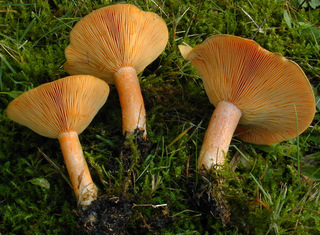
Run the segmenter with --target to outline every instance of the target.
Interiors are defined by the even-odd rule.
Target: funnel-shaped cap
[[[238,137],[245,141],[257,144],[271,144],[293,138],[297,135],[297,123],[298,125],[298,133],[302,133],[310,124],[314,118],[315,110],[315,99],[312,88],[307,77],[299,66],[295,63],[285,58],[279,54],[272,53],[261,47],[254,41],[230,35],[217,35],[209,38],[202,43],[191,50],[186,47],[181,51],[186,59],[190,60],[197,70],[202,78],[206,92],[211,102],[216,106],[219,102],[224,101],[234,104],[242,113],[236,133]]]
[[[127,4],[116,4],[101,8],[87,15],[76,24],[72,30],[70,36],[70,45],[66,48],[65,53],[67,60],[64,67],[69,74],[86,74],[93,75],[105,80],[109,84],[114,84],[114,74],[122,67],[132,67],[136,70],[137,74],[144,70],[144,68],[157,58],[164,49],[168,40],[168,31],[166,23],[161,17],[154,13],[150,12],[145,12],[133,5]]]
[[[64,132],[74,131],[80,134],[90,123],[96,114],[106,101],[109,94],[109,86],[103,81],[92,76],[84,75],[66,77],[40,86],[24,93],[12,101],[7,108],[7,116],[12,120],[31,129],[40,135],[51,138],[57,138],[59,133]]]

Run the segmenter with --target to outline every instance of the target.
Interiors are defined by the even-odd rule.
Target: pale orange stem
[[[146,116],[144,102],[142,95],[138,78],[135,69],[131,67],[123,67],[116,73],[115,78],[115,83],[119,96],[122,113],[122,119],[123,133],[129,135],[133,134],[134,130],[138,128],[139,129],[144,131],[144,136],[146,136]]]
[[[213,167],[222,165],[224,164],[229,147],[231,141],[235,130],[238,124],[242,114],[240,110],[234,105],[228,102],[222,101],[218,103],[212,116],[204,138],[198,161],[198,169],[204,169],[209,170]]]
[[[93,182],[89,171],[88,166],[84,157],[81,145],[78,136],[77,132],[62,132],[58,137],[64,159],[73,188],[79,204],[82,206],[86,206],[90,205],[92,201],[97,199],[97,189]]]

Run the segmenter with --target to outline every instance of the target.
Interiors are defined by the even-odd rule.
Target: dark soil
[[[129,169],[134,160],[136,160],[138,165],[142,164],[149,153],[151,148],[151,144],[148,139],[147,139],[143,136],[145,132],[137,128],[134,132],[133,136],[130,136],[124,135],[119,156],[120,161],[121,161],[125,168],[125,169]],[[133,159],[135,148],[139,151],[139,159]]]
[[[117,197],[113,197],[107,199],[103,198],[93,201],[91,205],[85,208],[81,208],[78,213],[79,220],[78,222],[79,230],[81,234],[89,235],[120,234],[124,234],[126,226],[129,221],[132,214],[132,203],[124,199]]]
[[[216,179],[212,179],[209,174],[204,174],[199,178],[197,183],[188,181],[188,187],[192,188],[189,190],[190,194],[189,196],[193,209],[203,213],[203,216],[212,215],[216,219],[221,219],[222,223],[225,225],[229,224],[230,220],[231,212],[228,202],[224,197],[217,183],[215,183]]]
[[[120,169],[119,160],[124,173],[128,173],[132,167],[133,164],[139,165],[142,164],[149,153],[151,148],[151,144],[148,139],[143,138],[143,131],[136,129],[133,136],[128,136],[124,135],[119,147],[119,150],[115,151],[115,157],[111,158],[105,166],[105,169],[110,172],[114,177]]]
[[[127,225],[131,218],[133,202],[123,198],[129,198],[126,194],[126,190],[117,191],[117,196],[110,196],[102,197],[95,201],[93,201],[91,205],[85,208],[81,208],[78,212],[78,223],[80,234],[93,234],[97,235],[108,234],[125,234]],[[124,174],[125,178],[130,177],[131,167],[132,169],[133,164],[141,165],[150,151],[150,142],[143,137],[143,131],[136,129],[133,136],[124,136],[118,152],[117,154],[119,161],[116,160],[116,157],[111,159],[106,166],[106,169],[114,176],[118,175],[120,169]],[[150,222],[153,228],[154,222]],[[157,227],[156,223],[154,227]]]

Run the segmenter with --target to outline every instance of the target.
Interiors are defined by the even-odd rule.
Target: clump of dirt
[[[149,153],[150,152],[151,144],[148,139],[147,140],[144,136],[144,131],[137,128],[134,132],[132,136],[128,136],[127,138],[126,134],[123,139],[119,155],[119,159],[123,165],[125,169],[129,169],[133,162],[134,161],[136,161],[136,164],[142,164]]]
[[[132,155],[135,147],[136,149],[140,151],[140,154],[142,158],[142,162],[148,154],[149,154],[151,146],[150,142],[144,135],[144,131],[138,128],[134,131],[132,136],[128,136],[124,135],[124,137],[122,141],[122,144],[120,154],[120,160],[122,156],[123,157],[127,157]]]
[[[89,206],[85,208],[81,208],[78,213],[79,220],[78,222],[79,230],[81,234],[90,235],[119,234],[123,234],[132,214],[132,202],[126,200],[118,197],[114,197],[106,199],[101,198],[92,202]]]
[[[128,136],[124,135],[119,146],[118,150],[115,151],[114,154],[115,157],[110,158],[105,166],[105,170],[109,172],[113,176],[117,179],[117,174],[119,174],[119,169],[124,174],[125,178],[130,175],[131,170],[134,164],[137,165],[141,165],[150,152],[151,144],[149,140],[143,137],[144,132],[137,128],[132,136]]]
[[[228,202],[225,198],[223,194],[222,190],[218,183],[216,179],[212,179],[209,175],[202,175],[197,183],[193,182],[189,182],[189,186],[192,189],[188,192],[192,192],[190,196],[195,210],[199,211],[204,213],[204,215],[209,214],[213,215],[214,218],[218,219],[220,218],[223,224],[226,225],[230,223],[231,210]]]
[[[210,234],[216,233],[212,227],[208,226],[208,219],[215,221],[221,221],[225,231],[233,231],[235,229],[242,234],[249,234],[252,229],[250,221],[248,219],[251,212],[249,203],[244,202],[248,198],[244,192],[240,189],[235,191],[233,187],[241,179],[235,178],[213,171],[208,172],[200,170],[201,171],[194,171],[186,180],[186,184],[188,195],[188,199],[191,209],[201,213],[200,219],[202,228],[206,229]]]
[[[88,207],[80,209],[77,214],[79,218],[78,223],[79,229],[82,234],[94,235],[111,234],[121,234],[126,233],[126,228],[133,212],[132,211],[133,204],[131,200],[127,200],[128,196],[131,197],[125,193],[128,187],[127,183],[131,180],[124,180],[123,185],[123,189],[113,191],[118,197],[113,196],[103,197],[92,202]],[[128,137],[124,136],[121,144],[119,148],[119,152],[117,153],[118,159],[114,158],[111,158],[109,163],[104,167],[115,177],[121,170],[124,179],[131,178],[130,173],[134,164],[138,165],[143,163],[150,150],[150,142],[143,137],[144,132],[138,129],[136,129],[133,135]]]
[[[150,141],[143,136],[144,133],[145,132],[137,128],[132,136],[128,136],[124,135],[119,147],[119,150],[114,153],[116,157],[109,159],[108,164],[105,165],[105,169],[110,172],[114,177],[120,169],[120,163],[122,168],[123,173],[124,171],[128,175],[133,164],[139,165],[143,163],[145,159],[148,155],[150,153],[151,145]]]

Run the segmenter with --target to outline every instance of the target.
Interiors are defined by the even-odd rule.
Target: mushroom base
[[[60,143],[61,148],[64,159],[68,172],[75,194],[78,200],[78,204],[82,206],[88,206],[92,201],[96,200],[97,196],[97,189],[93,182],[88,166],[84,157],[81,145],[78,136],[77,132],[66,132],[59,134],[58,139]]]

